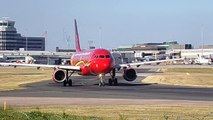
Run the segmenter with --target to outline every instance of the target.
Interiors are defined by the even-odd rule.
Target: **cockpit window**
[[[95,55],[94,58],[110,58],[110,55]]]
[[[99,55],[99,58],[104,58],[104,55]]]
[[[110,55],[107,55],[104,57],[109,58],[110,58]]]

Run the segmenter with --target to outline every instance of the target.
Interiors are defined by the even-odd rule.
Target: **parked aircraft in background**
[[[32,57],[30,56],[26,56],[25,59],[16,60],[16,63],[27,64],[33,64],[37,61]]]
[[[23,56],[9,57],[3,57],[1,61],[1,62],[14,63],[19,63],[24,64],[22,63],[27,64],[32,64],[36,62],[36,60],[32,57],[28,55],[27,56]]]
[[[54,81],[58,83],[63,83],[64,87],[65,86],[67,85],[72,86],[72,81],[71,77],[74,72],[78,72],[81,75],[87,76],[88,75],[92,75],[99,76],[100,78],[99,86],[104,86],[105,84],[104,76],[109,73],[111,77],[108,80],[108,84],[117,86],[118,85],[118,81],[116,77],[116,70],[124,69],[123,70],[123,78],[128,81],[133,81],[137,78],[137,74],[135,69],[132,68],[132,66],[136,66],[139,67],[140,65],[154,63],[165,62],[170,61],[181,60],[179,59],[161,60],[155,61],[151,61],[134,63],[122,64],[115,64],[115,61],[112,55],[108,50],[100,48],[96,49],[86,50],[82,50],[80,47],[79,38],[76,19],[75,21],[74,19],[75,29],[75,37],[76,53],[73,54],[70,60],[70,65],[54,65],[34,64],[29,64],[23,63],[25,64],[9,63],[0,63],[0,65],[18,66],[39,67],[47,67],[54,68],[53,74],[52,76]]]
[[[199,65],[206,64],[211,64],[211,59],[207,59],[202,56],[198,55],[198,58],[194,60],[195,65],[196,64],[201,64]]]

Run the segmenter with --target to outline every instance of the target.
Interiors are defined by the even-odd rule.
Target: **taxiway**
[[[182,101],[183,103],[191,101],[196,103],[199,102],[205,103],[212,104],[213,98],[213,88],[203,88],[175,86],[167,85],[151,84],[147,84],[141,83],[141,80],[145,78],[146,74],[155,74],[157,69],[153,68],[154,69],[138,69],[138,78],[133,82],[128,82],[124,80],[120,73],[118,78],[119,80],[119,86],[108,86],[107,84],[103,87],[99,87],[97,83],[98,83],[98,77],[90,77],[74,76],[72,77],[73,81],[73,87],[64,87],[60,84],[55,83],[51,80],[37,83],[34,83],[23,85],[27,88],[22,90],[4,91],[0,91],[0,101],[4,100],[8,100],[12,103],[16,105],[26,105],[27,103],[27,99],[33,99],[34,102],[31,102],[27,104],[33,105],[33,104],[37,105],[43,103],[50,104],[56,104],[58,105],[63,104],[63,100],[66,101],[73,100],[67,103],[73,104],[73,101],[77,100],[78,101],[82,101],[82,99],[88,104],[94,103],[94,99],[100,99],[97,101],[109,100],[107,101],[114,100],[121,100],[116,103],[131,103],[130,100],[133,101],[132,104],[138,103],[139,104],[143,104],[142,100],[146,103],[148,101],[164,101],[167,103],[177,101]],[[91,103],[87,100],[92,100]],[[129,102],[122,101],[124,100],[129,101]],[[47,100],[49,102],[43,102]],[[83,104],[82,102],[78,104]],[[101,102],[104,103],[108,102]]]

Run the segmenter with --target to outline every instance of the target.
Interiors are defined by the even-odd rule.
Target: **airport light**
[[[26,36],[26,52],[28,48],[28,41]]]

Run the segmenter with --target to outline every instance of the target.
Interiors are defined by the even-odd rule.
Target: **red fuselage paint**
[[[105,49],[95,49],[93,50],[87,50],[74,53],[72,57],[71,58],[71,65],[76,66],[80,66],[81,70],[81,74],[84,75],[93,75],[106,74],[108,73],[114,68],[115,64],[114,59],[109,51]]]

